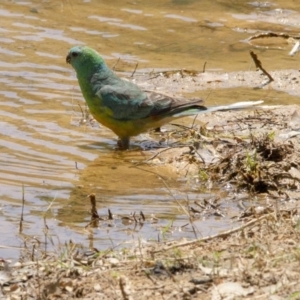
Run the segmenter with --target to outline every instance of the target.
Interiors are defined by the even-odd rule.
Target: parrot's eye
[[[72,52],[72,57],[77,57],[78,56],[78,52]]]

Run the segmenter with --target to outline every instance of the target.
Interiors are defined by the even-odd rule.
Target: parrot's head
[[[93,49],[86,46],[75,46],[70,49],[68,54],[66,57],[66,62],[72,65],[72,66],[76,71],[76,72],[80,71],[84,69],[88,69],[92,70],[94,66],[95,67],[99,67],[99,65],[105,64],[103,59],[99,54],[98,52]]]

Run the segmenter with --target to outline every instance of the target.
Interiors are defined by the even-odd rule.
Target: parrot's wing
[[[147,90],[147,96],[153,103],[153,107],[149,115],[153,117],[163,117],[172,116],[177,114],[181,112],[187,111],[191,109],[206,110],[206,107],[202,105],[203,100],[199,98],[195,98],[189,99],[183,97],[170,95],[170,94]],[[189,115],[189,113],[186,114]]]
[[[164,93],[160,93],[148,90],[141,91],[136,85],[132,85],[125,81],[125,84],[111,86],[103,86],[97,94],[102,97],[102,104],[110,109],[113,113],[113,117],[117,119],[127,120],[147,118],[148,117],[158,118],[184,111],[190,108],[207,109],[204,107],[198,104],[204,102],[200,99],[194,99],[189,101],[182,97],[174,97]]]
[[[129,81],[121,79],[110,72],[103,72],[101,73],[96,73],[92,76],[91,83],[95,93],[101,100],[102,105],[110,109],[113,118],[120,120],[129,120],[140,119],[149,117],[158,118],[185,110],[202,102],[202,99],[193,99],[189,101],[182,97],[174,97],[165,93],[158,92],[150,90],[143,90],[135,84]]]
[[[116,85],[105,85],[95,94],[102,99],[102,105],[110,109],[112,113],[112,117],[119,120],[127,120],[138,119],[147,117],[153,108],[153,104],[147,96],[147,94],[140,90],[137,86],[129,84],[124,84],[124,82],[121,82]]]

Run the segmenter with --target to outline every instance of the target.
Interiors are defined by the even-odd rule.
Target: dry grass
[[[143,244],[137,245],[128,250],[100,252],[85,250],[71,243],[61,246],[59,254],[44,253],[41,249],[36,248],[40,253],[40,258],[10,266],[3,262],[1,295],[9,299],[148,299],[207,299],[218,294],[222,300],[225,294],[234,295],[230,288],[231,283],[235,283],[236,297],[239,298],[243,295],[255,299],[268,299],[272,295],[277,295],[281,299],[296,299],[300,292],[300,248],[299,214],[297,209],[276,211],[272,206],[269,209],[258,215],[252,215],[248,214],[246,223],[233,230],[210,237],[187,242],[157,243],[151,245]],[[27,258],[31,257],[29,247]]]

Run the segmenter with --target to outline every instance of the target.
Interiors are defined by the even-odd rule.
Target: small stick
[[[274,81],[274,80],[270,74],[262,67],[262,64],[260,60],[258,59],[256,54],[252,51],[250,51],[250,54],[255,64],[256,68],[261,70],[269,79],[269,80],[268,84],[269,83],[273,81]]]
[[[294,56],[296,53],[300,51],[300,41],[298,40],[295,44],[293,48],[292,49],[289,54],[290,56]]]
[[[99,217],[96,206],[96,200],[95,193],[94,195],[93,193],[87,196],[90,198],[91,206],[91,219],[94,220],[98,219],[99,221]]]
[[[133,72],[130,77],[133,77],[136,71],[138,66],[138,61],[135,66],[135,68]]]
[[[49,229],[46,222],[46,218],[44,214],[44,228],[43,232],[44,230],[44,234],[45,242],[44,240],[45,248],[45,255],[47,252],[47,238]]]
[[[115,68],[119,62],[120,61],[120,57],[119,57],[116,63],[113,65],[112,70],[115,70]]]
[[[84,118],[84,113],[82,108],[79,102],[78,105],[79,106],[82,113],[82,117]]]
[[[207,62],[205,62],[203,66],[202,74],[203,72],[204,74],[206,70],[206,66]]]
[[[113,215],[110,209],[108,209],[108,218],[109,220],[113,220]]]
[[[25,202],[25,198],[24,194],[25,194],[24,188],[24,184],[22,184],[22,205],[21,216],[19,226],[19,233],[22,233],[22,230],[23,226],[22,224],[23,220],[24,208]]]
[[[145,222],[146,219],[145,216],[141,210],[140,213],[140,214],[144,222]]]

